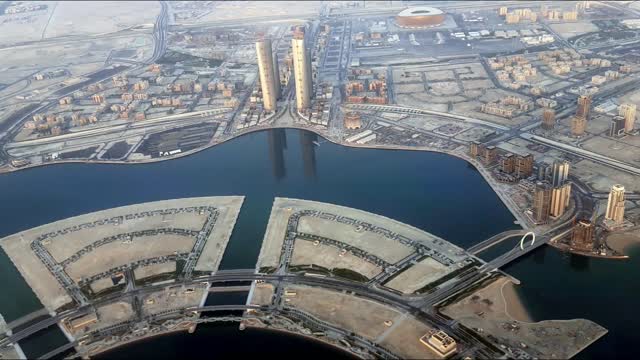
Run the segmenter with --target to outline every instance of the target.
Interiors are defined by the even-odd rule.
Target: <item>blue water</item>
[[[295,130],[271,130],[247,135],[191,156],[175,160],[143,165],[108,165],[70,164],[50,166],[0,175],[0,237],[56,220],[113,207],[158,200],[198,196],[245,195],[246,199],[222,263],[221,268],[254,268],[274,197],[289,197],[320,201],[352,207],[386,216],[433,233],[465,248],[494,234],[515,227],[512,216],[477,171],[463,160],[437,153],[346,148],[321,140],[311,133]],[[573,260],[552,249],[543,249],[507,267],[508,271],[524,282],[520,289],[535,319],[580,317],[592,319],[609,329],[610,333],[580,357],[597,358],[609,355],[640,355],[634,346],[640,337],[633,327],[640,285],[636,279],[639,261]],[[0,291],[0,311],[9,321],[42,307],[4,254],[0,252],[0,282],[12,291]],[[312,144],[318,139],[320,146]]]
[[[512,216],[475,169],[462,160],[438,153],[347,148],[324,141],[317,147],[312,142],[318,139],[313,133],[281,129],[250,134],[188,157],[170,161],[140,165],[68,164],[48,166],[0,175],[0,214],[2,221],[0,237],[33,227],[69,217],[114,207],[144,202],[187,197],[229,195],[245,195],[246,199],[222,263],[221,268],[254,268],[274,197],[289,197],[320,201],[352,207],[387,216],[431,232],[459,245],[466,247],[493,234],[514,226]],[[0,282],[11,285],[13,292],[0,292],[0,310],[8,321],[42,307],[29,289],[17,274],[5,254],[0,257]]]

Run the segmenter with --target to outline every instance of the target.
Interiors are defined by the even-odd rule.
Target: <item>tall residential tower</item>
[[[312,90],[312,79],[310,58],[305,47],[304,33],[296,32],[292,40],[292,44],[293,64],[295,80],[296,100],[297,110],[299,111],[307,109],[311,106],[310,102]]]
[[[551,199],[551,186],[545,183],[538,182],[535,188],[533,206],[533,217],[534,221],[538,224],[544,224],[548,222],[549,217],[550,213]]]
[[[636,104],[622,104],[619,108],[619,115],[624,117],[624,128],[625,132],[629,133],[629,132],[633,131],[636,118]]]
[[[605,219],[611,221],[616,224],[620,224],[624,221],[625,199],[624,195],[625,191],[624,187],[621,185],[614,185],[612,188],[608,198],[607,208],[606,210]]]
[[[552,184],[554,187],[558,187],[562,185],[566,181],[568,177],[569,169],[570,165],[568,161],[554,161],[552,171]]]
[[[274,65],[274,58],[272,54],[272,44],[270,39],[260,39],[256,44],[256,48],[260,79],[264,110],[272,112],[276,111],[277,101],[277,91],[279,88],[279,79],[275,78],[276,71]]]

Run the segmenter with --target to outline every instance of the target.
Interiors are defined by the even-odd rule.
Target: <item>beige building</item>
[[[515,155],[510,153],[501,158],[501,166],[502,172],[509,174],[513,173],[515,169]]]
[[[312,82],[311,65],[308,53],[305,47],[304,34],[296,33],[292,40],[292,44],[293,64],[295,80],[296,102],[298,111],[308,109],[311,105]]]
[[[577,109],[576,116],[581,117],[588,119],[589,111],[590,113],[591,101],[591,97],[589,96],[581,95],[578,99],[578,104]]]
[[[276,111],[277,103],[277,94],[274,64],[274,61],[272,49],[272,44],[270,39],[262,39],[256,42],[256,49],[260,80],[262,92],[263,104],[265,110],[271,112]]]
[[[554,128],[555,124],[555,109],[545,108],[543,111],[543,115],[542,128],[546,130],[551,130]]]
[[[593,250],[594,240],[594,233],[595,229],[594,224],[587,220],[579,220],[574,226],[571,241],[571,245],[574,249],[582,251],[589,252]]]
[[[619,115],[624,117],[624,126],[625,132],[629,133],[634,129],[634,125],[636,117],[636,104],[622,104],[619,108]]]
[[[497,148],[494,146],[489,146],[484,149],[483,160],[485,164],[491,164],[496,160],[497,156]]]
[[[360,129],[361,127],[361,118],[359,113],[355,112],[347,112],[344,117],[344,127],[347,129]]]
[[[575,21],[578,19],[578,15],[577,11],[564,11],[562,15],[563,20],[568,21]]]
[[[564,184],[568,177],[570,165],[569,161],[554,161],[552,169],[552,184],[554,187],[558,187]]]
[[[571,184],[566,183],[558,187],[554,187],[551,192],[550,216],[553,218],[557,218],[563,215],[568,207],[570,198],[571,188]]]
[[[514,24],[519,23],[520,20],[520,16],[514,13],[509,13],[507,14],[506,15],[506,23],[509,24]]]
[[[479,156],[481,152],[481,148],[483,149],[482,145],[478,142],[477,141],[473,141],[470,145],[470,155],[474,157],[475,157]]]
[[[572,135],[577,136],[583,136],[585,132],[586,128],[586,118],[584,117],[579,116],[575,116],[572,118],[571,125],[571,131]]]
[[[434,329],[429,331],[424,335],[420,338],[420,342],[439,355],[444,358],[446,358],[454,354],[457,350],[457,345],[455,340],[449,336],[445,332]]]
[[[534,192],[533,211],[533,220],[538,224],[544,224],[548,222],[549,217],[550,213],[551,199],[551,187],[547,184],[541,182],[537,182]]]
[[[624,186],[620,185],[613,185],[608,198],[607,208],[606,210],[605,219],[611,221],[616,224],[620,224],[624,221],[625,199],[625,191]]]
[[[526,178],[532,175],[533,171],[533,154],[526,154],[524,155],[518,155],[515,160],[514,166],[515,176],[519,178]]]

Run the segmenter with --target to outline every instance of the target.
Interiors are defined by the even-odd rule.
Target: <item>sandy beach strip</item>
[[[628,255],[629,250],[635,247],[640,246],[640,230],[633,230],[635,231],[620,233],[615,233],[608,236],[605,241],[610,248],[623,254]]]
[[[503,299],[505,303],[505,311],[508,316],[517,321],[526,322],[530,323],[534,321],[527,309],[525,307],[522,301],[520,296],[517,291],[514,283],[507,279],[501,287],[501,292]]]

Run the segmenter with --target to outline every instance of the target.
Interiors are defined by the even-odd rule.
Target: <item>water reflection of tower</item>
[[[284,159],[284,151],[287,147],[286,138],[286,133],[284,129],[273,129],[268,132],[268,136],[269,152],[272,167],[273,174],[276,180],[280,180],[286,176],[286,171]]]
[[[300,137],[300,143],[302,151],[303,164],[304,170],[304,174],[306,178],[315,179],[316,177],[316,168],[315,149],[315,145],[317,142],[317,134],[305,131],[302,131]]]
[[[575,270],[580,271],[588,271],[590,266],[590,261],[589,257],[578,255],[573,254],[569,254],[570,258],[569,263],[570,261],[570,267]]]

